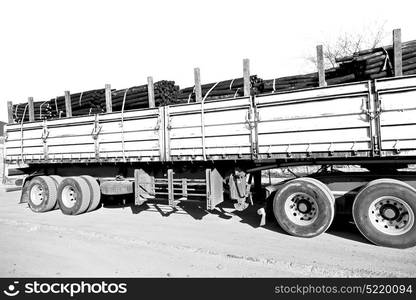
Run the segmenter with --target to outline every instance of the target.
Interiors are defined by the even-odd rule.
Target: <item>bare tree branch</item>
[[[352,55],[357,52],[366,49],[378,48],[387,34],[385,28],[386,22],[380,24],[376,24],[373,26],[368,26],[365,31],[353,34],[347,33],[342,33],[335,41],[323,43],[324,53],[325,67],[329,68],[337,66],[336,59],[340,57]],[[306,56],[306,60],[316,65],[317,61],[315,56],[311,55],[307,57]]]

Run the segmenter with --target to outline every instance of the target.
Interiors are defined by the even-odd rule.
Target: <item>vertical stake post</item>
[[[107,113],[111,113],[112,111],[112,100],[111,85],[109,84],[105,84],[105,93],[106,107],[106,111]]]
[[[243,59],[243,72],[244,90],[244,96],[246,97],[250,96],[250,64],[249,59]]]
[[[202,100],[202,89],[201,84],[200,69],[198,68],[194,68],[194,73],[195,91],[195,96],[196,102],[201,102]]]
[[[29,97],[28,100],[29,119],[30,122],[34,122],[35,121],[34,108],[34,104],[33,97]]]
[[[66,117],[72,117],[72,110],[71,99],[70,92],[68,91],[63,92],[65,93],[65,107]]]
[[[323,87],[327,85],[325,79],[325,70],[324,63],[323,46],[321,45],[319,45],[316,47],[317,51],[317,65],[318,71],[319,87]]]
[[[153,79],[151,76],[147,77],[148,87],[148,104],[149,108],[154,108],[155,106],[154,86]]]
[[[9,124],[13,123],[13,106],[12,101],[7,101],[8,118],[8,122]]]
[[[402,64],[402,50],[401,33],[401,29],[394,29],[393,32],[393,41],[394,61],[394,76],[401,76],[403,75]]]

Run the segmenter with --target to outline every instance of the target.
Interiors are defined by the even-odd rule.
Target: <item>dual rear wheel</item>
[[[399,248],[406,248],[416,246],[416,189],[401,181],[392,179],[378,179],[370,182],[362,188],[355,198],[353,205],[352,213],[356,226],[366,239],[378,245]],[[277,221],[283,230],[292,235],[302,237],[314,237],[326,231],[333,221],[335,210],[335,199],[327,186],[318,180],[311,178],[299,178],[286,182],[275,195],[273,202],[273,210]]]
[[[45,212],[59,207],[64,214],[71,215],[75,215],[94,210],[100,205],[100,188],[98,182],[92,177],[87,175],[76,177],[67,177],[65,178],[55,175],[49,176],[38,176],[33,178],[30,182],[28,188],[28,202],[31,209],[36,212]]]
[[[326,231],[331,224],[335,213],[335,200],[331,192],[327,186],[321,182],[313,178],[297,178],[286,183],[275,195],[273,203],[273,212],[281,228],[292,235],[302,237],[314,237]]]
[[[416,225],[415,221],[416,207],[416,189],[405,183],[398,180],[390,179],[379,179],[370,182],[359,192],[355,199],[353,206],[353,217],[356,225],[360,232],[370,241],[378,245],[399,248],[408,248],[416,245]]]

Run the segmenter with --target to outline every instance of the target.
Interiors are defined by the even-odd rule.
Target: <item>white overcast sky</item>
[[[321,42],[334,40],[340,32],[362,32],[384,23],[388,33],[394,28],[402,28],[402,40],[416,39],[415,1],[366,1],[362,0],[334,1],[296,1],[238,0],[182,1],[75,0],[67,1],[45,0],[0,0],[0,120],[7,121],[6,101],[10,100],[16,103],[27,101],[27,96],[33,96],[35,101],[46,100],[62,94],[65,89],[74,92],[104,87],[104,83],[111,83],[113,88],[122,88],[146,83],[146,77],[152,75],[155,81],[163,79],[174,80],[182,87],[193,85],[193,67],[200,67],[202,82],[212,82],[242,76],[242,58],[250,58],[251,72],[265,79],[311,71],[312,66],[305,62],[305,56],[315,53],[315,45]],[[385,43],[390,43],[391,36],[387,35]]]

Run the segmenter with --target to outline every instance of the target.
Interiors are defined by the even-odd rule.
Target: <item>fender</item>
[[[23,203],[27,203],[28,201],[29,194],[27,193],[29,192],[28,189],[31,179],[39,175],[43,175],[43,172],[37,171],[25,176],[22,180],[22,188],[20,198],[18,203],[20,204]]]

